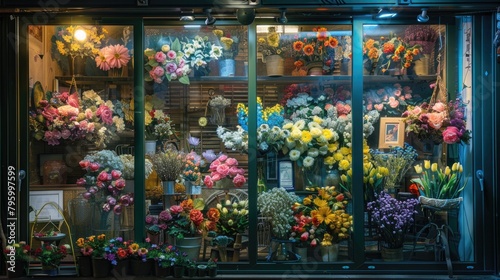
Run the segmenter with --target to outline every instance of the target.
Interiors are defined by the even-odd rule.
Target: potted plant
[[[428,160],[424,160],[423,169],[420,164],[416,165],[415,168],[416,173],[419,174],[420,178],[412,179],[412,181],[418,184],[420,193],[419,200],[421,204],[442,209],[452,209],[458,207],[463,198],[460,197],[461,191],[466,187],[468,180],[466,179],[462,184],[462,177],[463,169],[462,165],[458,162],[453,163],[451,167],[439,168],[437,163],[432,163]]]
[[[203,36],[196,35],[193,39],[186,38],[181,40],[182,50],[184,55],[183,57],[189,65],[194,71],[194,77],[206,76],[210,73],[209,62],[213,60],[217,60],[221,57],[223,52],[222,47],[214,44],[210,42],[208,36],[201,37]]]
[[[76,243],[79,248],[84,256],[90,256],[91,258],[92,273],[94,277],[106,277],[109,273],[111,269],[111,264],[105,257],[105,248],[107,244],[107,239],[105,234],[100,234],[98,235],[93,235],[86,237],[81,237],[77,239]]]
[[[69,245],[65,245],[57,246],[49,242],[43,242],[42,246],[32,251],[32,255],[33,255],[35,259],[39,260],[42,266],[42,271],[50,276],[58,275],[58,270],[62,259],[64,259],[67,255],[67,250],[69,247]]]
[[[285,42],[280,38],[280,34],[276,32],[276,27],[272,26],[268,28],[268,32],[266,37],[262,37],[258,38],[257,43],[258,50],[262,55],[262,61],[266,64],[267,76],[283,76],[284,72],[284,61],[283,57],[288,49],[288,47],[281,44]]]
[[[175,194],[175,182],[181,174],[184,167],[183,160],[185,156],[183,152],[178,151],[174,149],[169,149],[164,152],[157,153],[152,155],[151,158],[153,165],[154,170],[157,172],[158,176],[162,182],[163,190],[164,194]]]
[[[207,263],[208,276],[213,278],[214,277],[217,275],[217,259],[215,258],[210,258]]]
[[[204,201],[201,197],[196,199],[187,199],[183,201],[178,205],[173,205],[165,212],[170,214],[171,218],[167,223],[167,227],[166,231],[168,235],[174,238],[176,248],[185,252],[190,260],[197,260],[201,246],[202,238],[201,234],[202,232],[202,227],[205,219],[201,210],[203,210],[205,206]]]
[[[4,254],[7,266],[7,272],[8,278],[18,278],[26,275],[26,266],[29,260],[30,246],[24,241],[19,241],[21,242],[6,246],[4,250]]]
[[[405,200],[398,200],[385,192],[380,192],[377,196],[375,201],[369,202],[367,205],[367,209],[371,214],[371,218],[374,223],[378,225],[380,236],[383,242],[382,245],[382,257],[387,261],[399,261],[403,260],[403,246],[407,232],[414,220],[414,215],[418,212],[414,209],[418,203],[417,199],[412,198]]]
[[[122,237],[117,237],[109,240],[106,244],[104,251],[104,258],[108,260],[112,265],[113,269],[112,270],[118,274],[123,276],[128,275],[130,270],[129,267],[129,262],[131,254],[130,250],[128,250],[128,246],[131,241],[124,241]]]
[[[140,244],[136,242],[131,243],[128,248],[131,254],[130,261],[130,270],[132,275],[143,276],[150,275],[153,271],[154,260],[149,256],[149,251],[156,248],[158,246],[155,244],[150,244],[148,238],[146,238],[146,242]]]

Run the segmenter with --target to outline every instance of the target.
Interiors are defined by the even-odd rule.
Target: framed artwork
[[[279,161],[278,164],[278,187],[282,187],[286,189],[287,190],[293,191],[294,189],[294,180],[293,165],[291,161]]]
[[[380,118],[379,142],[378,149],[386,149],[392,147],[398,146],[403,147],[404,145],[404,137],[405,125],[403,119],[404,118],[384,117]]]
[[[54,222],[61,221],[64,219],[58,210],[51,205],[46,205],[44,208],[44,205],[51,202],[56,204],[62,210],[63,200],[63,190],[51,190],[49,191],[30,191],[29,205],[35,210],[29,213],[29,221],[31,222],[35,221],[36,214],[38,214],[38,221],[42,222]]]

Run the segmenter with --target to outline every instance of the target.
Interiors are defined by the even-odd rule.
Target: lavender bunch
[[[367,210],[371,212],[371,217],[372,221],[379,225],[380,234],[384,241],[386,248],[401,248],[404,242],[406,233],[414,220],[412,216],[418,212],[414,209],[418,203],[417,199],[398,200],[392,197],[387,192],[381,192],[375,201],[369,202],[367,205]]]

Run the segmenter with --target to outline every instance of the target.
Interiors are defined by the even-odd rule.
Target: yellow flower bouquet
[[[64,56],[71,56],[73,57],[78,56],[82,57],[86,56],[95,57],[99,52],[102,41],[107,33],[107,30],[103,28],[94,26],[68,26],[59,31],[56,35],[55,43],[60,54]]]

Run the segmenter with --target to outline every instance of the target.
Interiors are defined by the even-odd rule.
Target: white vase
[[[339,244],[338,243],[334,243],[334,244],[327,246],[322,246],[320,247],[322,259],[323,262],[332,262],[337,261],[338,257],[339,248]]]
[[[156,140],[146,140],[145,143],[145,153],[148,154],[152,154],[156,153]]]

